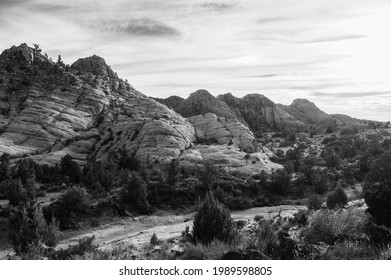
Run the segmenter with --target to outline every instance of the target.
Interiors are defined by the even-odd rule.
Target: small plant
[[[318,210],[322,207],[323,201],[322,197],[320,195],[314,194],[315,195],[311,195],[307,200],[307,204],[306,204],[309,210]]]
[[[346,205],[348,201],[348,197],[346,193],[343,189],[343,188],[339,186],[335,190],[328,194],[326,202],[327,206],[329,209],[333,209],[337,207],[342,207]]]
[[[159,245],[161,242],[161,240],[159,240],[155,232],[154,232],[150,240],[150,244],[154,246]]]

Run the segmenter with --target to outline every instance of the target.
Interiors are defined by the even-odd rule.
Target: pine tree
[[[193,242],[196,243],[209,244],[215,239],[227,242],[231,239],[234,229],[233,225],[233,221],[231,217],[228,209],[222,204],[215,199],[212,192],[208,192],[205,198],[199,207],[194,219],[193,224],[193,230],[192,234]]]

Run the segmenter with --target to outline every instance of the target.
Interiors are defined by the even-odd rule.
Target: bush
[[[45,215],[47,218],[54,217],[59,221],[61,229],[66,229],[73,228],[77,227],[77,222],[88,214],[90,207],[89,197],[85,188],[74,186],[69,189],[60,197],[58,201],[48,207],[45,211]]]
[[[307,242],[314,244],[318,242],[324,242],[327,244],[332,245],[339,239],[347,240],[352,239],[352,240],[361,238],[364,232],[368,217],[362,209],[351,209],[335,211],[331,210],[323,210],[315,213],[310,224],[309,228],[303,231],[302,234]]]
[[[371,215],[376,223],[383,225],[390,226],[391,224],[391,183],[366,183],[364,186],[364,198],[366,203],[368,207],[368,211]]]
[[[278,169],[271,174],[271,181],[270,183],[271,191],[279,195],[287,195],[290,191],[290,175],[283,169]]]
[[[329,154],[331,155],[328,155],[325,159],[326,166],[330,168],[339,168],[340,164],[340,159],[338,155],[334,154]]]
[[[319,210],[321,207],[323,203],[323,200],[321,196],[316,194],[312,195],[307,199],[307,204],[306,204],[309,210]]]
[[[230,197],[232,198],[228,198],[225,202],[225,205],[231,210],[244,210],[248,209],[252,207],[252,203],[251,200],[245,197]]]
[[[142,214],[148,214],[150,210],[150,206],[147,200],[147,185],[143,179],[137,173],[133,171],[131,172],[125,171],[123,175],[122,182],[122,188],[121,197],[122,201],[125,205],[129,205],[134,210]]]
[[[261,222],[260,222],[258,227],[253,238],[253,242],[252,242],[257,249],[262,251],[266,253],[268,255],[272,255],[278,243],[278,240],[276,232],[273,227],[272,221],[270,220],[266,220]]]
[[[194,219],[193,224],[193,232],[192,230],[193,243],[197,243],[199,242],[205,245],[211,243],[215,239],[227,242],[231,239],[234,231],[234,224],[229,212],[221,203],[216,200],[211,192],[208,192],[205,198],[199,207]]]
[[[53,247],[57,244],[60,236],[59,225],[53,218],[51,223],[47,223],[43,215],[42,209],[39,206],[27,205],[25,206],[20,206],[12,215],[10,219],[10,238],[16,254],[27,253],[31,244],[35,244],[42,243],[48,246]]]
[[[343,189],[343,188],[339,186],[335,190],[328,194],[326,202],[327,206],[329,209],[333,209],[337,207],[342,207],[346,205],[348,201],[348,198],[346,193]]]
[[[159,245],[161,242],[161,240],[159,240],[155,232],[154,232],[150,240],[150,244],[154,246],[157,245]]]
[[[9,203],[13,206],[17,206],[21,203],[26,203],[27,199],[26,193],[19,179],[15,179],[10,181],[6,184],[7,194],[9,201]]]
[[[61,172],[69,178],[70,182],[75,183],[80,183],[82,178],[82,174],[81,169],[77,162],[74,161],[71,156],[67,154],[67,155],[62,158],[60,164],[61,168]]]

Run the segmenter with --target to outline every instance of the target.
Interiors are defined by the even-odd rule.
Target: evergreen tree
[[[215,239],[217,239],[226,242],[230,241],[234,231],[233,222],[228,209],[216,199],[214,197],[212,192],[208,192],[205,198],[202,202],[195,216],[193,223],[193,229],[192,234],[193,242],[196,243],[209,244]]]

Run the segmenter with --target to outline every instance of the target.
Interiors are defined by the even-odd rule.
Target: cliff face
[[[15,156],[30,155],[37,160],[54,163],[66,154],[84,162],[89,156],[104,157],[109,151],[124,148],[128,153],[142,159],[149,158],[167,161],[179,155],[181,151],[189,147],[195,139],[193,126],[179,115],[157,102],[141,94],[115,74],[102,58],[96,56],[80,59],[70,66],[53,62],[38,51],[23,44],[5,51],[0,55],[0,65],[1,81],[0,86],[1,118],[2,126],[0,138],[0,151],[9,153]]]
[[[174,97],[170,97],[166,99],[157,100],[166,105],[172,105],[172,108],[181,115],[186,118],[195,116],[200,115],[204,115],[208,113],[212,113],[219,117],[223,117],[227,119],[237,119],[246,125],[246,122],[240,114],[234,110],[224,102],[215,97],[205,90],[198,90],[193,93],[186,99],[179,100],[179,99]]]
[[[203,97],[211,98],[204,92],[195,93],[190,100],[195,104],[210,104],[213,108],[217,107],[227,117],[210,114],[203,115],[208,109],[193,110],[194,115],[187,120],[168,107],[140,93],[129,84],[119,78],[115,72],[105,63],[104,59],[95,55],[78,60],[70,66],[65,64],[60,60],[56,63],[49,59],[38,50],[23,44],[4,51],[0,56],[0,153],[8,152],[15,158],[28,156],[42,163],[56,164],[68,153],[82,164],[90,158],[103,159],[110,153],[125,152],[141,161],[163,164],[180,157],[183,165],[187,166],[185,154],[198,154],[204,150],[208,150],[208,160],[218,163],[218,155],[213,161],[213,149],[207,149],[208,145],[199,145],[198,141],[208,141],[213,140],[213,144],[218,146],[217,152],[224,154],[229,167],[231,162],[230,155],[235,154],[237,168],[246,167],[246,161],[241,157],[244,152],[260,152],[252,133],[244,124],[236,120],[235,115],[227,104],[219,101],[212,96],[221,107],[209,99],[203,103]],[[260,171],[264,165],[258,165],[259,170],[251,170],[246,172]],[[180,102],[185,109],[187,103]]]
[[[261,131],[269,129],[281,130],[288,127],[292,128],[303,127],[304,123],[297,119],[282,108],[278,106],[268,98],[260,94],[249,94],[241,98],[237,98],[228,93],[223,95],[218,96],[218,99],[226,103],[237,112],[241,114],[249,126],[254,131]]]

